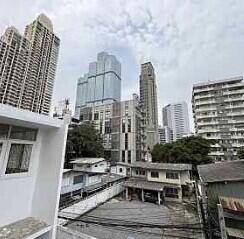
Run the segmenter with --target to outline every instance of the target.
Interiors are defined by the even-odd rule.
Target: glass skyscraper
[[[97,61],[89,64],[89,72],[82,77],[78,79],[77,89],[76,108],[75,112],[76,117],[79,117],[80,109],[87,106],[97,105],[107,103],[112,103],[118,101],[120,101],[121,97],[121,65],[114,55],[110,55],[105,52],[100,52],[97,56]]]

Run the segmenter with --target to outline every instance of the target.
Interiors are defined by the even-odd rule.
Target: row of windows
[[[179,174],[175,172],[166,172],[166,178],[169,179],[179,179]],[[157,171],[152,171],[151,174],[151,178],[159,178],[159,172]]]

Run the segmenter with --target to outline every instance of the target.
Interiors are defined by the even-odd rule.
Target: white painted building
[[[44,239],[55,238],[56,228],[56,221],[58,210],[59,196],[61,187],[62,171],[62,167],[64,162],[65,148],[69,119],[60,120],[28,111],[22,110],[11,106],[0,104],[0,216],[0,234],[8,238],[39,238]]]
[[[159,127],[158,131],[159,135],[159,140],[160,144],[162,144],[169,143],[173,141],[173,133],[172,129],[167,126],[162,126],[164,127]]]
[[[196,84],[193,86],[192,97],[192,105],[195,127],[195,132],[199,135],[207,139],[212,139],[217,140],[216,144],[212,146],[211,155],[216,161],[223,160],[229,160],[236,159],[236,155],[239,148],[244,147],[244,88],[243,77],[235,77],[232,78]]]
[[[181,138],[185,135],[188,135],[190,132],[189,123],[189,119],[187,103],[183,101],[184,102],[181,102],[170,104],[164,107],[163,108],[162,110],[163,126],[167,126],[172,130],[173,134],[173,139],[174,141]]]

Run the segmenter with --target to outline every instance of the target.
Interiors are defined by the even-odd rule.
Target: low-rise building
[[[59,197],[61,186],[62,170],[62,166],[64,162],[65,146],[69,120],[68,119],[60,120],[28,111],[23,110],[10,106],[0,104],[0,203],[0,238],[35,238],[44,239],[55,238],[56,230],[56,222],[58,210]]]
[[[200,179],[199,189],[202,202],[203,214],[206,222],[207,220],[219,222],[220,213],[218,208],[222,206],[226,234],[230,237],[227,238],[244,238],[244,170],[244,160],[237,160],[235,161],[224,162],[220,162],[213,164],[209,164],[198,166],[198,171]],[[223,228],[223,224],[221,227]]]
[[[132,164],[128,164],[118,163],[113,170],[119,174],[128,176],[129,178],[124,184],[126,191],[126,195],[127,199],[135,194],[144,201],[144,197],[146,193],[151,194],[158,198],[158,203],[161,203],[163,200],[168,201],[182,201],[183,196],[188,196],[191,192],[193,182],[191,179],[191,173],[192,165],[188,164],[178,164],[162,163],[140,162],[136,162]]]

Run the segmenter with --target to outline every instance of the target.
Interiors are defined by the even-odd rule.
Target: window
[[[95,163],[95,167],[98,167],[97,163],[96,165]]]
[[[151,178],[159,178],[159,173],[155,171],[151,172]]]
[[[131,151],[129,149],[128,154],[128,163],[131,163]]]
[[[28,144],[11,144],[6,171],[5,173],[7,174],[20,173],[28,172],[30,160],[32,149],[32,145]]]
[[[73,184],[78,184],[83,182],[83,175],[77,175],[79,176],[74,176],[73,180]]]
[[[125,151],[123,149],[122,154],[122,162],[125,162]]]
[[[1,142],[0,144],[0,156],[1,154],[3,144]]]
[[[125,133],[125,119],[123,119],[122,122],[122,133]]]
[[[8,125],[0,124],[0,139],[6,139],[8,137],[9,127]]]
[[[13,139],[27,140],[31,141],[35,141],[36,139],[37,134],[37,130],[35,129],[20,127],[16,126],[12,126],[11,132],[10,134],[10,138]]]
[[[119,168],[119,172],[122,173],[123,172],[123,168]]]
[[[99,118],[99,113],[95,113],[94,116],[94,120],[98,120]]]
[[[105,134],[110,134],[111,132],[111,121],[110,120],[106,120],[105,123]]]
[[[166,172],[166,178],[169,179],[179,179],[179,174],[175,172]]]
[[[125,133],[125,150],[129,149],[128,148],[128,135],[129,134]]]
[[[131,119],[128,119],[128,132],[131,132]]]
[[[165,193],[165,197],[178,198],[179,197],[178,194],[178,190],[179,189],[175,188],[164,187]]]

